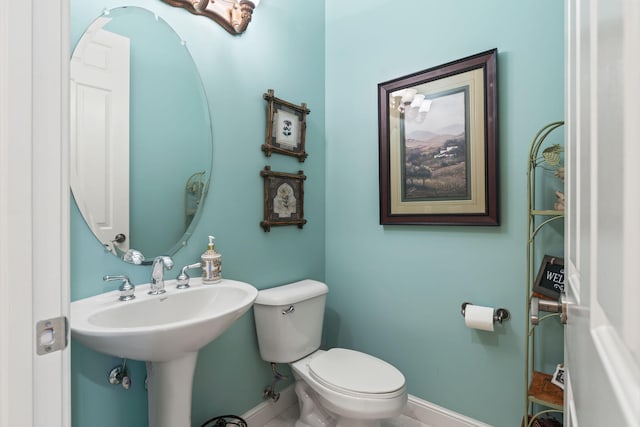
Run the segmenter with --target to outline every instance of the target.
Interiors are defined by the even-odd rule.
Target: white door
[[[104,245],[115,253],[114,244],[122,251],[129,249],[129,119],[130,39],[102,28],[112,19],[103,16],[92,23],[78,43],[71,59],[70,74],[71,78],[70,97],[71,122],[70,137],[70,184],[80,211],[93,232]],[[114,241],[119,233],[127,237],[126,241],[119,243]]]
[[[36,325],[38,321],[68,315],[69,307],[69,224],[68,157],[68,78],[69,0],[23,0],[0,2],[0,427],[70,427],[70,352],[68,348],[39,355],[37,351]],[[63,340],[66,334],[60,330],[54,341]]]
[[[566,96],[567,120],[568,211],[566,248],[568,311],[568,322],[565,332],[565,361],[568,371],[565,399],[565,426],[574,427],[640,427],[640,266],[640,3],[636,0],[568,0],[566,9],[567,27]]]

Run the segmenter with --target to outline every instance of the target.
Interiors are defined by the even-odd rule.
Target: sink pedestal
[[[147,362],[148,394],[148,405],[149,427],[191,427],[191,419],[192,390],[194,374],[198,352],[192,352],[181,358],[165,362]]]

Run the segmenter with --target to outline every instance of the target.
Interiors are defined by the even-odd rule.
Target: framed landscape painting
[[[489,51],[382,83],[378,84],[379,115],[380,224],[499,225],[498,212],[497,145],[497,49]]]

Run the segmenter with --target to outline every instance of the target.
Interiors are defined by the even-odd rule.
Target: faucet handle
[[[180,273],[177,277],[177,284],[176,288],[179,289],[184,289],[189,287],[189,280],[190,276],[188,275],[186,271],[190,269],[197,268],[201,268],[201,263],[196,263],[189,265],[185,266],[182,268]]]
[[[158,262],[162,264],[162,266],[168,270],[172,269],[174,265],[173,259],[169,256],[163,255],[164,256],[159,256],[154,259],[154,264]]]
[[[125,275],[116,275],[112,276],[106,275],[102,277],[104,281],[108,281],[121,280],[122,282],[119,288],[120,293],[119,300],[122,301],[126,301],[131,300],[135,298],[134,291],[135,293],[135,286],[131,283],[129,278]]]

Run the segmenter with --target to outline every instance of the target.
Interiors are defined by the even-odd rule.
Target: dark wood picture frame
[[[564,258],[549,255],[545,255],[542,261],[535,281],[533,287],[533,291],[543,295],[554,299],[558,299],[564,290],[565,283],[564,266]]]
[[[304,181],[307,179],[302,170],[295,174],[271,171],[270,166],[266,166],[259,174],[264,178],[264,219],[260,224],[265,232],[269,232],[272,226],[278,226],[295,225],[299,228],[303,228],[307,221],[304,217]]]
[[[273,89],[269,89],[263,96],[268,103],[267,108],[267,124],[265,142],[261,147],[266,156],[270,157],[273,152],[296,157],[300,162],[304,162],[308,155],[305,150],[306,136],[306,117],[310,112],[305,103],[297,105],[275,97]]]
[[[499,226],[498,203],[498,139],[497,48],[488,51],[378,84],[379,120],[379,161],[380,223],[404,225],[476,225]]]

